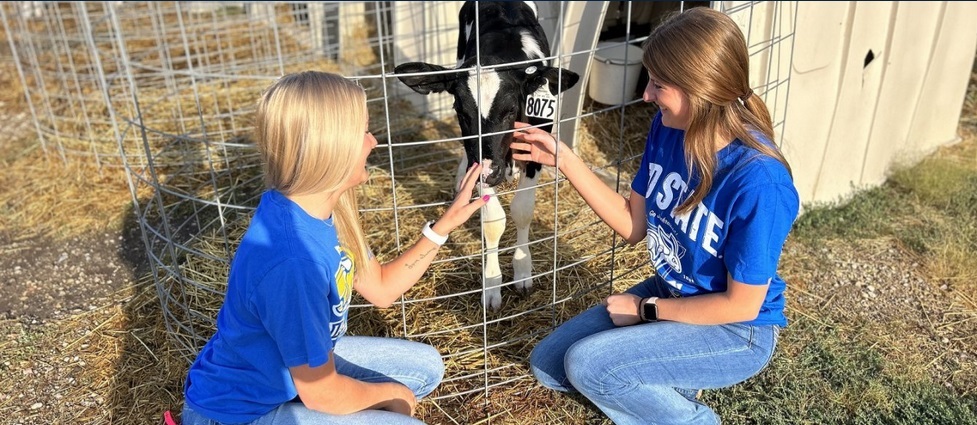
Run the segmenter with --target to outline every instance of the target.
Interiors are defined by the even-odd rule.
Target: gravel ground
[[[831,241],[823,246],[815,248],[794,244],[786,249],[784,255],[795,261],[802,260],[807,265],[801,270],[795,271],[788,285],[788,293],[793,292],[794,299],[788,299],[812,311],[829,310],[833,317],[841,317],[850,325],[864,325],[898,341],[892,344],[893,354],[903,359],[907,356],[918,357],[920,372],[929,374],[932,378],[948,387],[960,383],[955,380],[966,375],[973,379],[976,354],[973,344],[966,344],[965,336],[977,334],[977,323],[945,326],[947,316],[959,311],[948,285],[936,283],[922,274],[920,262],[890,238],[853,241]]]
[[[114,378],[104,376],[118,369],[125,356],[120,343],[129,335],[125,303],[131,299],[140,262],[145,262],[141,250],[124,248],[129,239],[114,233],[81,235],[62,242],[45,237],[14,238],[0,233],[0,359],[0,383],[9,384],[0,393],[0,423],[21,424],[101,423],[114,406],[109,400],[116,397]]]
[[[51,319],[60,319],[102,306],[118,291],[128,286],[133,278],[132,262],[120,257],[123,236],[107,233],[77,237],[65,242],[57,242],[47,237],[33,237],[14,239],[9,236],[0,235],[0,244],[3,248],[0,258],[0,313],[4,319],[19,319],[26,318],[43,321]]]

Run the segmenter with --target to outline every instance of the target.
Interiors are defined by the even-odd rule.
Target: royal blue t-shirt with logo
[[[647,241],[653,267],[678,297],[726,291],[728,274],[737,281],[753,285],[770,284],[757,319],[744,323],[758,325],[773,324],[786,327],[787,322],[783,312],[785,283],[776,272],[784,242],[798,213],[799,198],[789,172],[779,161],[745,145],[738,138],[717,153],[717,165],[712,188],[702,201],[688,214],[676,215],[674,211],[698,184],[698,178],[690,180],[684,153],[684,131],[663,126],[660,112],[654,118],[640,167],[632,183],[632,189],[645,197],[647,220]],[[762,143],[773,144],[759,133],[753,133]]]
[[[279,192],[271,190],[265,192],[232,261],[225,300],[217,316],[217,331],[201,351],[190,369],[185,386],[185,402],[196,412],[220,422],[240,423],[253,421],[298,396],[288,368],[307,364],[314,367],[327,363],[334,344],[346,332],[348,307],[351,299],[354,269],[352,258],[341,248],[332,219],[323,220],[311,216]]]

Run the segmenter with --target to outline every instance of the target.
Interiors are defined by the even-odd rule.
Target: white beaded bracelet
[[[424,224],[422,231],[423,235],[433,242],[439,246],[442,246],[447,240],[449,236],[443,236],[434,231],[431,226],[435,221],[430,221]]]

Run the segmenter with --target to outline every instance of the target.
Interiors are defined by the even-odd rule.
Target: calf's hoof
[[[492,311],[497,311],[500,309],[502,302],[501,292],[499,288],[493,288],[491,289],[486,289],[483,293],[483,305],[488,309]]]
[[[527,295],[532,292],[533,284],[532,278],[527,275],[525,277],[515,276],[515,287],[519,292],[520,294]]]
[[[499,276],[485,277],[482,300],[484,307],[493,311],[500,310],[502,302],[501,291],[502,275],[497,275]]]

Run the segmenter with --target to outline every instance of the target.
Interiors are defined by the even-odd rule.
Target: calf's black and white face
[[[580,77],[570,71],[539,64],[525,64],[482,70],[479,76],[475,70],[453,72],[445,74],[413,75],[399,75],[400,79],[415,91],[424,95],[434,92],[448,92],[454,96],[454,107],[462,134],[469,163],[482,162],[485,183],[493,187],[504,180],[507,166],[511,160],[509,148],[512,138],[511,133],[517,120],[526,121],[525,109],[528,96],[544,85],[554,96],[574,85]],[[445,67],[417,62],[401,64],[394,71],[399,74],[447,71]],[[463,64],[460,68],[471,67]]]
[[[492,187],[504,181],[511,161],[510,144],[515,120],[527,121],[526,110],[527,98],[543,86],[553,97],[574,86],[579,79],[577,74],[568,70],[548,66],[543,59],[548,45],[535,19],[535,10],[520,3],[479,2],[478,7],[481,14],[479,49],[474,48],[475,37],[471,35],[473,18],[469,16],[474,5],[470,2],[462,9],[460,20],[466,24],[462,26],[459,43],[459,65],[453,69],[422,62],[412,62],[399,65],[395,69],[399,79],[410,88],[421,94],[446,92],[454,96],[454,107],[462,134],[469,165],[480,161],[483,166],[483,181]],[[516,23],[531,21],[537,30],[530,31]],[[476,60],[482,67],[479,73],[475,70]]]

